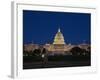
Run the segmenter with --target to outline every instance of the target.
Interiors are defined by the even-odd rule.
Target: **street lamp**
[[[41,57],[44,58],[45,56],[43,53]]]

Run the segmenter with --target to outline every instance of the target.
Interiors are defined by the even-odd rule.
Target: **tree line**
[[[25,56],[41,56],[42,54],[46,54],[46,49],[45,48],[41,49],[37,48],[39,49],[35,49],[32,51],[25,51],[24,49],[23,54]]]
[[[68,51],[64,53],[66,54],[70,53],[72,56],[76,56],[80,55],[89,56],[91,53],[91,49],[92,48],[88,47],[88,50],[80,48],[81,47],[73,47],[68,53]],[[41,56],[42,54],[47,55],[48,53],[48,49],[47,51],[44,47],[43,49],[37,48],[39,49],[35,49],[32,51],[25,51],[24,49],[23,54],[25,56]]]

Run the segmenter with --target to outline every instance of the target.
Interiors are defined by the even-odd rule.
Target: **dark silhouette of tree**
[[[86,49],[81,49],[81,54],[79,55],[83,55],[86,56],[88,52],[87,53]]]
[[[33,56],[36,55],[36,56],[40,56],[41,52],[41,50],[39,49],[35,49],[32,54]]]
[[[71,55],[76,55],[74,56],[79,55],[82,53],[82,49],[78,47],[74,47],[69,51],[73,54]]]
[[[88,49],[88,53],[90,56],[91,52],[91,47],[89,45]]]
[[[24,50],[23,53],[24,56],[29,56],[30,55],[29,52]]]
[[[33,52],[34,51],[30,51],[28,52],[30,57],[31,55],[32,57]]]
[[[91,47],[90,46],[86,49],[91,50]]]
[[[25,57],[27,54],[27,53],[24,49],[23,54]]]
[[[86,56],[90,56],[91,54],[91,47],[89,46],[86,51]]]

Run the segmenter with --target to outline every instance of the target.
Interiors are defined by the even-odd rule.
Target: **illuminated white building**
[[[74,47],[78,47],[82,49],[84,49],[88,51],[89,51],[89,48],[87,48],[91,46],[88,44],[82,44],[76,45],[66,44],[64,38],[63,34],[61,32],[60,28],[59,28],[57,33],[56,34],[54,38],[54,40],[52,44],[47,44],[43,45],[33,44],[34,43],[30,44],[25,44],[24,47],[24,51],[33,51],[34,49],[38,49],[42,50],[44,48],[47,50],[48,54],[52,55],[53,54],[65,54],[68,55],[66,54],[70,55],[68,54],[70,50]]]
[[[61,32],[59,27],[57,34],[56,32],[56,34],[54,38],[54,40],[53,44],[46,44],[44,47],[49,51],[54,54],[65,54],[65,52],[70,50],[73,46],[69,44],[66,44],[64,38],[63,34]]]

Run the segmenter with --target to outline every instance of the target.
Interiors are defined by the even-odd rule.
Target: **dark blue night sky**
[[[54,37],[58,30],[58,28],[60,28],[62,33],[63,33],[65,40],[66,43],[77,44],[81,44],[85,40],[86,43],[92,43],[90,42],[91,30],[90,32],[91,24],[90,26],[91,22],[90,23],[91,19],[91,14],[87,13],[76,13],[72,12],[74,13],[66,12],[56,12],[40,11],[35,11],[27,10],[23,10],[23,42],[26,43],[32,43],[32,42],[36,44],[39,44],[52,43],[54,39]]]

